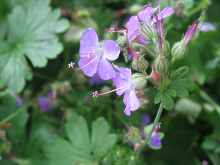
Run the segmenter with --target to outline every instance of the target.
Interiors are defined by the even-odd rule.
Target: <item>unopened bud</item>
[[[186,48],[185,48],[183,40],[180,41],[174,44],[174,46],[173,46],[171,51],[172,57],[172,61],[179,60],[177,59],[182,59],[184,56]]]
[[[117,43],[121,46],[119,47],[124,47],[126,45],[127,41],[126,35],[123,35],[119,34],[117,39]]]
[[[154,69],[153,69],[150,75],[150,78],[155,82],[157,82],[160,78],[160,74]]]
[[[126,135],[125,136],[125,140],[132,145],[140,144],[142,140],[141,133],[139,129],[135,127],[130,127]]]
[[[144,71],[148,68],[149,65],[147,61],[144,57],[140,57],[138,58],[133,60],[132,63],[132,69],[136,70],[137,71],[143,72]]]
[[[155,68],[157,72],[161,75],[163,75],[167,74],[168,69],[168,65],[167,60],[165,56],[159,55],[161,56],[158,56],[155,62]]]
[[[142,89],[146,86],[147,82],[147,81],[144,75],[139,73],[135,73],[137,74],[133,74],[132,77],[132,81],[135,87],[135,89]]]

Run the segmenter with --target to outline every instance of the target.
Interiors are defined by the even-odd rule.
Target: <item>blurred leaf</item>
[[[57,165],[64,164],[64,165],[75,164],[77,165],[81,163],[84,164],[92,164],[99,161],[106,155],[116,142],[116,136],[113,134],[109,134],[109,127],[107,123],[104,118],[100,118],[95,121],[92,125],[92,129],[91,138],[90,138],[87,124],[84,118],[79,116],[73,115],[71,119],[66,124],[65,128],[69,141],[61,138],[57,138],[52,146],[48,150],[47,154],[49,159],[49,164],[53,165]]]
[[[56,34],[65,31],[69,25],[68,21],[64,19],[60,19],[60,10],[51,10],[49,4],[49,0],[30,0],[22,6],[17,5],[14,8],[8,19],[7,41],[0,41],[0,79],[2,79],[12,91],[19,92],[23,89],[26,80],[30,79],[31,75],[25,56],[30,60],[34,67],[42,67],[46,66],[48,59],[56,58],[59,53],[63,50],[62,44],[58,40]]]
[[[54,139],[57,138],[57,135],[55,131],[54,127],[47,122],[40,120],[36,120],[36,118],[33,124],[32,130],[29,141],[27,141],[25,147],[25,156],[30,163],[30,165],[47,165],[47,159],[45,155],[46,155],[44,147],[49,147],[47,146],[53,145]]]
[[[19,148],[18,146],[22,146],[24,143],[26,127],[28,116],[27,112],[25,107],[17,107],[16,102],[16,97],[8,93],[7,94],[0,98],[0,121],[1,121],[6,118],[10,115],[17,113],[10,121],[7,122],[11,124],[11,127],[6,130],[6,131],[8,135],[8,139],[12,142],[14,149],[14,153],[22,152]],[[22,139],[24,140],[21,140]]]
[[[183,98],[181,99],[176,103],[175,107],[175,111],[180,114],[186,115],[188,117],[189,121],[194,122],[195,122],[195,121],[199,115],[202,110],[202,109],[201,105],[196,102],[193,101],[187,98]]]
[[[192,81],[188,78],[188,74],[189,70],[188,67],[182,66],[184,67],[180,67],[175,70],[171,72],[170,79],[171,82],[168,82],[168,84],[165,89],[160,89],[158,93],[156,95],[154,99],[154,103],[157,104],[161,102],[166,110],[170,110],[173,108],[174,104],[174,98],[179,97],[185,97],[189,95],[189,91],[191,91],[194,87],[194,85]]]
[[[124,165],[122,164],[131,165],[147,165],[138,155],[136,152],[127,147],[121,146],[117,145],[119,146],[114,147],[107,156],[103,159],[101,164],[104,165]]]

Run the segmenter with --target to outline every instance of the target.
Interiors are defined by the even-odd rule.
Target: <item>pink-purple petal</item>
[[[138,16],[139,20],[145,23],[149,23],[151,20],[151,18],[153,14],[153,8],[150,6],[146,6],[145,8],[138,13]]]
[[[140,106],[140,102],[137,96],[136,97],[136,93],[135,90],[134,90],[130,89],[132,90],[127,90],[125,93],[123,101],[126,106],[125,110],[125,114],[129,114],[129,112],[132,112],[137,110]]]
[[[118,90],[116,92],[117,95],[122,96],[120,95],[124,94],[124,92],[130,88],[132,82],[131,82],[132,80],[131,69],[126,68],[122,67],[117,67],[116,70],[116,75],[113,79],[113,84]]]
[[[134,16],[130,17],[130,18],[126,24],[127,34],[128,41],[131,42],[137,38],[140,34],[140,23],[137,16]]]
[[[212,23],[208,22],[204,22],[204,24],[203,22],[200,28],[200,31],[205,32],[215,31],[216,30],[216,26]]]
[[[131,114],[131,110],[130,105],[126,105],[124,111],[125,115],[130,116]]]
[[[94,55],[88,57],[84,57],[80,58],[79,62],[78,65],[79,63],[79,67],[84,73],[84,74],[90,77],[92,77],[97,71],[97,69],[99,61],[99,57],[98,57]]]
[[[105,40],[103,43],[103,50],[104,54],[103,54],[105,58],[111,61],[112,61],[116,60],[119,56],[120,52],[120,48],[118,44],[114,41],[110,40]]]
[[[193,24],[189,26],[184,36],[183,42],[184,40],[184,44],[186,47],[189,42],[193,37],[197,30],[199,22],[198,21],[194,21],[196,22],[193,22]]]
[[[115,77],[115,71],[111,63],[109,62],[104,58],[102,58],[99,63],[98,72],[99,75],[102,80],[109,80]]]
[[[98,38],[97,34],[95,30],[91,28],[88,28],[83,34],[80,40],[80,57],[90,56],[88,55],[92,54],[95,54],[98,48]]]
[[[166,7],[160,12],[159,12],[157,16],[159,20],[160,20],[172,15],[174,13],[174,9],[171,7]]]

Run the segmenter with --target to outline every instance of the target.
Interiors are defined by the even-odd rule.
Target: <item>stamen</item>
[[[99,96],[98,91],[94,91],[92,94],[92,97],[98,97]]]
[[[109,27],[111,28],[107,29],[107,32],[116,33],[121,33],[125,34],[127,30],[128,29],[119,29],[116,27]]]
[[[120,87],[122,88],[117,88],[110,91],[109,91],[102,93],[98,93],[98,91],[96,91],[92,92],[92,97],[94,97],[103,96],[114,92],[120,90],[125,90],[129,88],[130,87]]]
[[[71,61],[68,65],[68,67],[69,69],[73,69],[75,67],[75,63]]]

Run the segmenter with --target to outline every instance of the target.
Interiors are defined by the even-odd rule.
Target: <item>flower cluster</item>
[[[100,41],[94,28],[88,28],[83,34],[80,40],[80,51],[79,49],[80,58],[78,63],[80,70],[82,70],[85,75],[91,78],[91,84],[102,82],[107,80],[111,80],[115,89],[105,93],[93,92],[93,96],[96,97],[114,92],[119,96],[123,96],[123,101],[125,106],[124,113],[129,116],[135,111],[141,107],[141,102],[136,90],[145,87],[147,80],[155,81],[159,81],[162,73],[158,66],[164,70],[163,64],[165,65],[164,59],[165,47],[164,19],[174,14],[174,9],[171,7],[166,7],[160,10],[160,5],[154,8],[150,5],[146,5],[142,10],[137,13],[137,15],[131,17],[125,25],[125,30],[116,30],[119,28],[110,28],[109,32],[123,32],[126,43],[122,44],[112,40],[108,40]],[[123,67],[113,64],[119,57],[121,53],[128,55],[128,59],[138,62],[145,60],[144,55],[134,49],[134,44],[137,43],[143,46],[154,45],[155,61],[160,61],[152,63],[152,72],[148,75],[146,71],[147,64],[142,69],[141,73],[132,73],[131,68]],[[198,23],[194,22],[188,29],[181,42],[181,47],[186,47],[193,36],[197,29]],[[179,52],[179,44],[175,49],[175,45],[172,51],[175,57]]]

